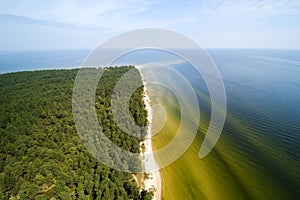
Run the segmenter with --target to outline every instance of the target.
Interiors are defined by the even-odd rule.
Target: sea
[[[272,182],[274,178],[274,184],[289,194],[291,198],[300,196],[300,50],[258,49],[207,49],[206,51],[220,71],[224,83],[227,101],[227,117],[222,134],[226,135],[226,140],[231,140],[234,147],[230,148],[232,155],[245,155],[244,160],[229,161],[242,166],[245,162],[249,166],[262,171]],[[64,51],[52,50],[43,51],[0,51],[0,74],[24,71],[79,68],[89,54],[91,50],[68,50]],[[185,75],[184,69],[178,66],[189,65],[185,62],[180,62],[177,57],[164,52],[152,50],[145,50],[125,55],[115,61],[114,65],[141,65],[147,63],[163,63],[176,67]],[[193,86],[209,95],[204,82],[194,77],[192,73],[186,73],[186,77],[190,79]],[[209,112],[209,107],[204,106],[202,110]]]

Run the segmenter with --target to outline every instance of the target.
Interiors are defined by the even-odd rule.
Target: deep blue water
[[[47,69],[64,69],[78,67],[80,66],[84,59],[88,54],[90,50],[74,50],[64,51],[46,50],[44,51],[0,51],[0,74],[4,73],[22,71],[27,71]]]
[[[241,120],[249,124],[257,129],[256,133],[260,134],[273,141],[296,160],[300,163],[300,70],[300,51],[276,50],[233,50],[227,51],[215,50],[210,52],[212,57],[219,68],[223,77],[227,95],[229,112],[231,112]]]

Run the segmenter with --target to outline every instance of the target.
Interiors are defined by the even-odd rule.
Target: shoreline
[[[152,135],[151,131],[152,127],[152,122],[153,114],[150,103],[150,99],[147,92],[146,81],[145,83],[144,77],[141,71],[142,66],[135,66],[135,68],[139,71],[144,87],[143,96],[143,100],[145,104],[148,115],[147,118],[149,122],[146,139],[140,143],[142,144],[143,143],[145,148],[143,153],[141,151],[141,156],[143,168],[145,173],[147,173],[148,177],[143,179],[143,185],[145,190],[149,190],[154,192],[153,200],[161,200],[162,192],[162,181],[159,170],[155,171],[150,170],[154,168],[160,169],[159,168],[159,166],[155,160],[153,153],[152,144]]]

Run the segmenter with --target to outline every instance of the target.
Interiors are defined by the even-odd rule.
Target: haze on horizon
[[[78,0],[65,0],[41,1],[33,0],[23,1],[19,0],[13,1],[0,0],[0,51],[15,50],[50,49],[75,49],[94,48],[99,44],[117,34],[139,28],[161,28],[174,30],[191,38],[206,48],[255,48],[300,49],[300,1],[278,0],[256,0],[252,1],[240,0],[220,0],[206,1],[188,0],[184,1],[174,0],[147,0],[143,1],[135,0],[120,1],[116,0],[107,1],[101,0],[92,0],[88,1]]]

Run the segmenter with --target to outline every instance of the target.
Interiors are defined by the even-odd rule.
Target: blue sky
[[[117,34],[139,28],[161,28],[170,29],[186,35],[206,48],[273,48],[300,49],[300,0],[255,0],[251,1],[241,0],[214,0],[210,1],[190,0],[116,0],[52,0],[45,1],[35,0],[0,0],[0,50],[62,49],[77,49],[94,48],[99,44]]]

